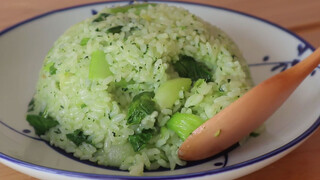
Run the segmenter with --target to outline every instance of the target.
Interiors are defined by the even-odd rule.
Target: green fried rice
[[[95,162],[100,165],[118,167],[123,170],[129,170],[131,175],[142,175],[144,169],[154,170],[160,167],[174,169],[177,165],[184,166],[186,162],[178,158],[177,150],[184,140],[174,128],[168,127],[168,123],[174,114],[192,114],[196,116],[203,122],[210,118],[241,96],[251,88],[252,84],[247,65],[235,43],[225,33],[184,9],[163,4],[136,4],[130,6],[106,8],[97,14],[71,27],[56,41],[46,57],[39,78],[35,94],[29,108],[27,119],[35,129],[37,134],[52,145],[60,148],[80,159]],[[203,68],[205,77],[200,74]],[[187,59],[185,65],[182,59]]]

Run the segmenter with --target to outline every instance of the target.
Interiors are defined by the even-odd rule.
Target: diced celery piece
[[[90,80],[101,79],[105,78],[111,75],[112,75],[112,73],[109,68],[109,64],[107,62],[105,58],[105,54],[103,51],[99,50],[95,51],[91,54],[91,60],[89,68],[89,78]]]
[[[205,122],[199,117],[199,116],[191,114],[181,113],[175,113],[168,121],[167,123],[167,127],[176,133],[183,141],[197,128],[202,124]]]
[[[187,91],[190,89],[191,85],[192,82],[190,78],[176,78],[178,79],[173,79],[161,84],[157,91],[156,91],[154,99],[162,109],[165,108],[171,108],[174,104],[177,99],[179,99],[179,91],[183,89],[183,90]]]
[[[89,38],[84,38],[80,41],[80,45],[83,46],[87,45],[87,42],[91,39]]]

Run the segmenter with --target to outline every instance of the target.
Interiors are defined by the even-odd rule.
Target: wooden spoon
[[[185,141],[180,147],[178,152],[179,158],[189,161],[199,160],[207,158],[216,154],[224,150],[237,142],[261,125],[266,120],[276,111],[297,87],[318,65],[320,62],[320,48],[319,48],[304,60],[293,67],[274,76],[264,81],[253,88],[247,93],[196,129]]]

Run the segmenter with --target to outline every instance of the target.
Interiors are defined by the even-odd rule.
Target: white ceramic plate
[[[63,151],[50,146],[35,135],[32,127],[29,126],[25,119],[25,113],[27,109],[27,105],[34,92],[39,70],[45,55],[57,38],[70,26],[92,15],[106,6],[112,6],[116,4],[125,4],[129,2],[106,2],[74,7],[53,11],[25,21],[0,32],[0,128],[0,162],[29,175],[44,179],[70,178],[68,179],[91,178],[103,179],[108,178],[118,178],[135,179],[136,177],[129,176],[128,172],[106,167],[101,167],[85,161],[80,161]],[[250,139],[244,146],[235,148],[231,151],[223,152],[220,156],[196,163],[191,163],[187,166],[171,171],[164,169],[145,173],[145,177],[137,177],[151,179],[168,178],[219,178],[226,179],[239,177],[259,169],[275,161],[291,151],[307,138],[320,125],[320,92],[320,67],[318,67],[302,84],[282,107],[266,122],[266,131],[259,137]],[[290,67],[314,51],[312,46],[296,35],[272,23],[243,13],[221,8],[191,3],[173,2],[168,2],[169,4],[186,8],[211,23],[219,27],[230,35],[238,45],[249,63],[254,81],[258,83],[270,76]]]

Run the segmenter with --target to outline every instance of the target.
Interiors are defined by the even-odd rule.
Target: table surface
[[[270,0],[266,1],[246,0],[183,0],[219,6],[240,11],[266,19],[282,26],[292,31],[308,41],[315,47],[320,47],[320,0]],[[318,129],[312,136],[299,147],[285,157],[262,169],[239,179],[239,180],[290,179],[304,179],[313,180],[320,179],[320,130]],[[0,31],[19,22],[43,13],[53,10],[76,5],[103,1],[101,0],[75,0],[71,1],[59,0],[0,0]],[[0,163],[0,179],[36,179],[11,169]]]

